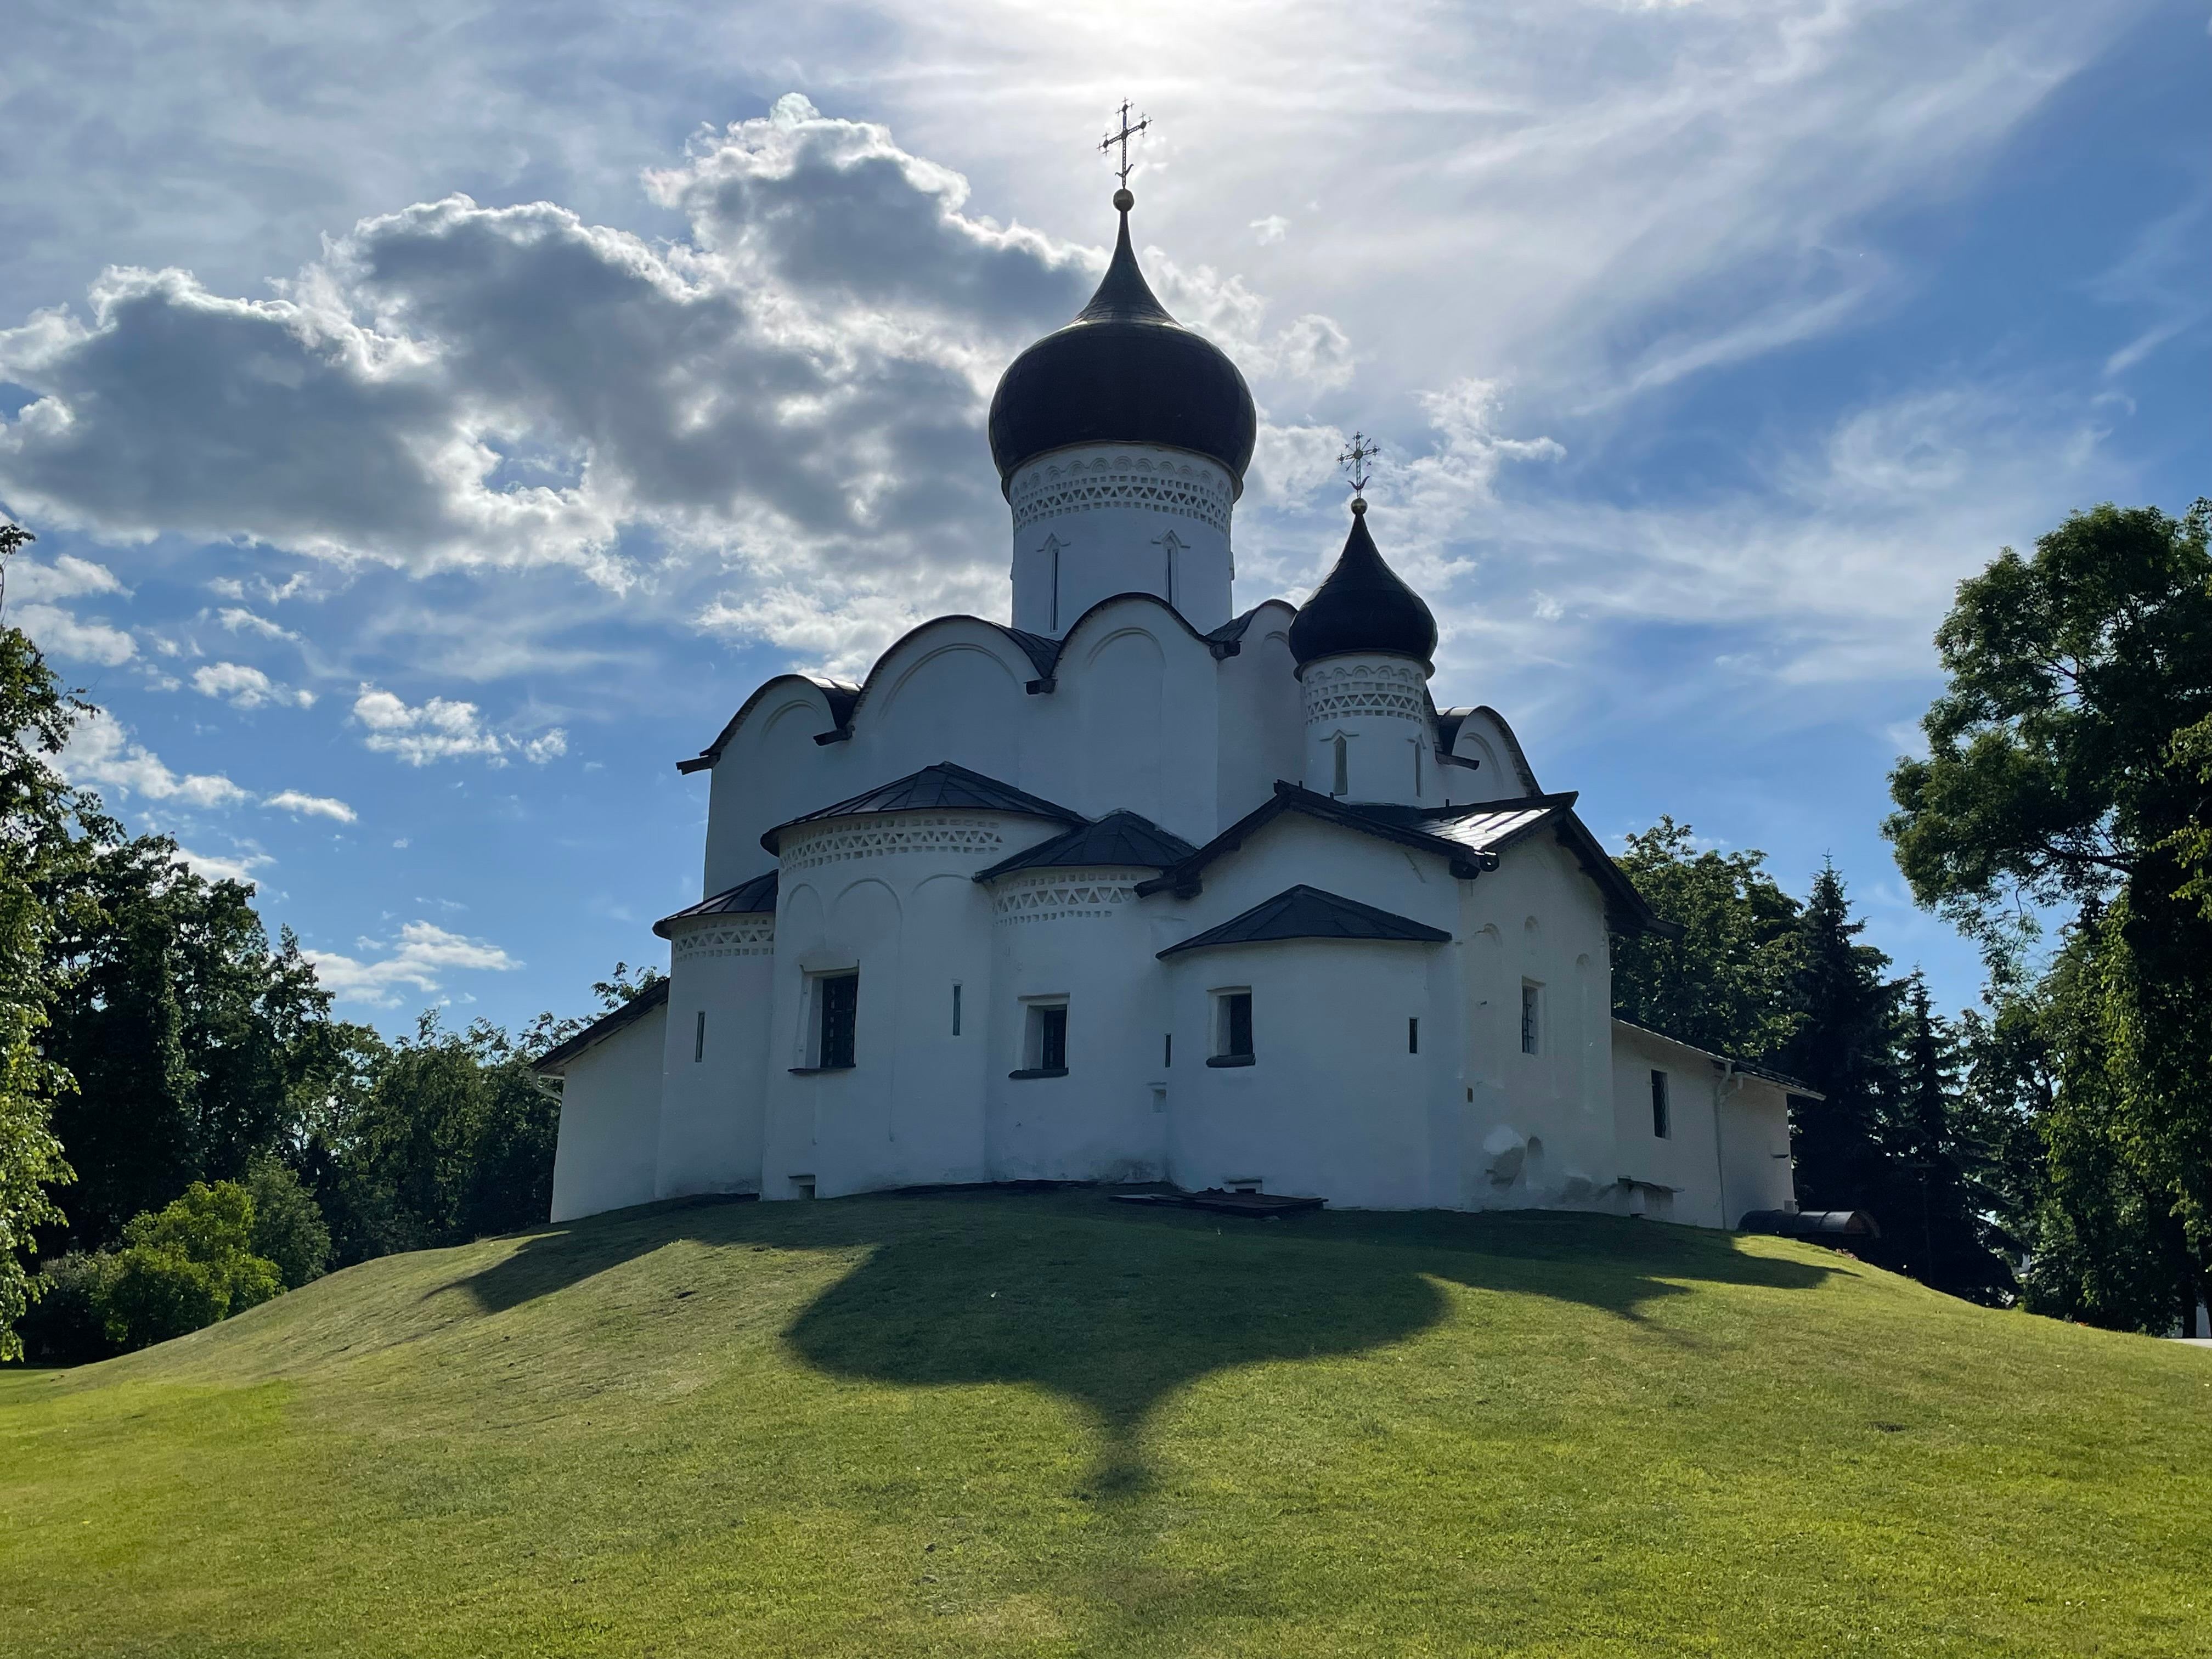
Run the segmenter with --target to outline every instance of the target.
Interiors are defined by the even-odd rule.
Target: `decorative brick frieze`
[[[1226,473],[1202,465],[1161,455],[1119,451],[1105,453],[1079,452],[1033,465],[1017,476],[1009,495],[1015,531],[1030,524],[1102,507],[1132,508],[1182,517],[1203,523],[1225,535],[1229,532],[1233,495]]]
[[[1121,913],[1135,902],[1135,886],[1143,876],[1126,871],[1108,872],[1056,869],[1047,874],[1003,882],[994,898],[994,920],[1000,925],[1072,919],[1105,919]]]
[[[1003,855],[1004,838],[993,819],[973,815],[901,812],[841,821],[810,832],[785,831],[779,863],[786,872],[847,861],[912,853],[964,854],[980,863],[992,861]]]
[[[679,923],[672,929],[672,957],[674,963],[706,958],[773,956],[775,950],[775,918],[771,915],[752,915],[733,918],[702,918],[688,926]]]
[[[1364,659],[1350,658],[1310,666],[1304,676],[1304,698],[1306,723],[1310,726],[1368,715],[1401,719],[1419,725],[1427,716],[1424,678],[1418,665],[1396,659]]]

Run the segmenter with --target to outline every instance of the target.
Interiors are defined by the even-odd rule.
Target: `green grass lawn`
[[[1973,1309],[1812,1246],[1591,1218],[1326,1214],[1265,1223],[1128,1209],[1080,1192],[664,1206],[352,1268],[185,1340],[76,1372],[0,1371],[0,1640],[27,1655],[868,1654],[2203,1655],[2212,1651],[2212,1352]]]

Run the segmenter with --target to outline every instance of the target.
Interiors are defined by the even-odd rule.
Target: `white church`
[[[1504,719],[1491,707],[1437,708],[1429,688],[1437,631],[1428,607],[1385,563],[1358,498],[1340,558],[1303,608],[1276,599],[1235,609],[1232,520],[1256,436],[1255,407],[1237,366],[1158,304],[1132,253],[1126,184],[1113,261],[1089,305],[1007,368],[989,410],[988,438],[1012,520],[1012,626],[958,614],[926,623],[891,646],[860,684],[786,673],[758,688],[684,771],[710,789],[702,900],[654,925],[672,947],[669,977],[544,1057],[540,1073],[562,1079],[552,1219],[701,1193],[796,1200],[930,1184],[1060,1181],[1312,1195],[1344,1208],[1568,1208],[1734,1227],[1747,1212],[1795,1209],[1783,1081],[1613,1017],[1608,944],[1615,935],[1668,930],[1576,814],[1574,793],[1547,793]]]

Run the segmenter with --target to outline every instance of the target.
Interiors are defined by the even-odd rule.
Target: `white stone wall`
[[[1693,1048],[1618,1023],[1612,1034],[1620,1173],[1638,1182],[1674,1189],[1670,1196],[1651,1192],[1632,1206],[1655,1217],[1698,1225],[1733,1229],[1747,1211],[1794,1207],[1786,1093],[1775,1084],[1739,1073]],[[1668,1077],[1669,1134],[1662,1139],[1654,1134],[1650,1079],[1655,1070]]]
[[[833,820],[787,833],[783,840],[766,1074],[767,1113],[761,1190],[764,1199],[822,1196],[909,1184],[974,1182],[989,1178],[985,1119],[990,1046],[987,1034],[991,967],[990,895],[971,878],[980,870],[1061,830],[1058,823],[1011,815],[945,811]],[[850,969],[860,973],[854,1066],[850,1071],[809,1072],[817,975]],[[963,1030],[952,1032],[952,986],[963,986]]]
[[[1278,771],[1259,783],[1251,756],[1278,761],[1297,730],[1298,691],[1282,646],[1264,636],[1252,647],[1255,661],[1285,672],[1257,675],[1238,656],[1219,661],[1188,628],[1154,601],[1139,598],[1092,614],[1066,640],[1051,693],[1027,691],[1038,669],[1002,631],[967,617],[934,622],[891,647],[872,673],[846,740],[817,745],[813,735],[832,728],[827,702],[805,682],[790,682],[747,710],[712,771],[705,893],[724,890],[774,865],[758,840],[772,826],[941,761],[961,764],[1094,817],[1126,807],[1197,843],[1260,803]],[[1273,711],[1263,726],[1229,722],[1222,713],[1224,679],[1233,673],[1243,708]]]
[[[1163,1179],[1166,1161],[1167,1115],[1154,1109],[1165,1082],[1162,1036],[1167,1028],[1162,978],[1136,884],[1157,872],[1148,869],[1066,867],[1018,872],[991,883],[993,973],[990,997],[988,1161],[991,1179],[1081,1179],[1124,1182]],[[1029,1067],[1030,1006],[1059,1000],[1067,1006],[1067,1077],[1016,1079],[1009,1074]]]
[[[655,1195],[663,1063],[667,1023],[665,1006],[655,1008],[572,1059],[565,1067],[550,1218],[556,1222],[652,1200]]]
[[[1424,665],[1389,653],[1329,656],[1305,665],[1300,677],[1304,733],[1303,776],[1306,788],[1346,800],[1419,805],[1443,804]],[[1345,758],[1341,778],[1336,763],[1340,744]]]
[[[1203,633],[1231,617],[1233,480],[1219,464],[1185,451],[1151,445],[1103,444],[1070,447],[1032,460],[1017,471],[1007,484],[1013,535],[1013,626],[1058,638],[1093,605],[1118,592],[1149,592],[1169,602]]]
[[[757,914],[689,919],[673,926],[654,1196],[663,1198],[706,1193],[757,1193],[760,1189],[765,1117],[769,1018],[775,969],[775,915]]]

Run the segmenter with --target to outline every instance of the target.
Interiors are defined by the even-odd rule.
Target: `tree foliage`
[[[1898,810],[1885,824],[1915,896],[1979,937],[1990,956],[2000,997],[2022,1000],[2014,1021],[2037,1024],[2053,1086],[2043,1121],[2050,1191],[2035,1206],[2030,1297],[2108,1323],[2164,1329],[2212,1290],[2212,507],[2201,501],[2180,520],[2152,508],[2100,507],[2071,515],[2024,558],[2008,548],[1981,574],[1965,582],[1936,638],[1948,685],[1923,720],[1929,755],[1899,763],[1891,780]],[[2044,915],[2062,916],[2063,941],[2039,990],[2023,993],[2023,953]]]
[[[1786,996],[1795,959],[1793,948],[1798,907],[1765,869],[1765,854],[1755,850],[1727,854],[1698,848],[1692,827],[1664,816],[1649,830],[1631,835],[1618,862],[1661,915],[1684,928],[1680,940],[1643,934],[1616,939],[1612,963],[1614,1006],[1620,1017],[1712,1050],[1753,1060],[1766,1060],[1784,1048],[1797,1024]]]
[[[40,1286],[27,1266],[36,1230],[64,1221],[52,1193],[73,1177],[52,1121],[53,1102],[74,1085],[69,1073],[48,1054],[44,1042],[52,981],[49,951],[55,921],[46,891],[56,872],[71,861],[85,830],[82,805],[49,763],[64,744],[80,705],[64,693],[31,641],[18,629],[0,629],[0,1362],[21,1357],[17,1326]],[[20,548],[28,535],[12,525],[0,525],[0,561]]]
[[[237,1182],[194,1182],[164,1208],[134,1218],[126,1227],[102,1295],[107,1336],[117,1346],[131,1349],[184,1334],[272,1297],[285,1288],[277,1265],[254,1253],[254,1209],[250,1194]]]

